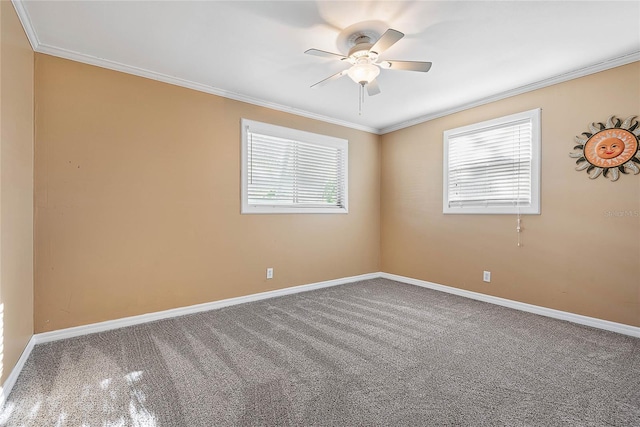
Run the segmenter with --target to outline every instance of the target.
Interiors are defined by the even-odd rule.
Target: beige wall
[[[4,382],[19,358],[33,333],[33,101],[33,53],[12,4],[1,0],[0,5],[0,234],[0,376],[0,385]]]
[[[631,115],[640,115],[640,62],[631,64],[475,108],[382,136],[381,230],[383,271],[574,313],[640,326],[640,176],[623,175],[616,183],[602,177],[591,181],[585,172],[575,172],[574,160],[567,156],[574,146],[573,137],[588,129],[589,122],[605,121],[611,114],[624,118]],[[442,215],[442,135],[444,130],[538,107],[542,107],[542,156],[541,215],[524,216],[521,248],[517,248],[516,219],[514,215]],[[482,282],[482,270],[492,271],[491,284]],[[625,216],[608,216],[608,212],[621,213]]]
[[[380,270],[557,309],[638,326],[640,319],[640,177],[624,175],[615,184],[601,177],[591,181],[584,172],[575,172],[569,155],[575,135],[587,130],[588,122],[605,120],[611,113],[621,117],[640,113],[640,64],[635,63],[458,113],[379,137],[370,134],[37,53],[35,71],[36,93],[36,226],[35,331],[40,332]],[[516,247],[515,216],[442,215],[442,134],[443,130],[538,107],[542,107],[542,215],[524,217],[523,247]],[[350,139],[350,213],[346,215],[240,215],[239,122],[242,117]],[[264,278],[266,267],[275,267],[275,279],[268,281]],[[482,270],[492,271],[492,284],[482,283]],[[632,214],[612,217],[608,212]]]
[[[41,332],[315,282],[379,271],[379,213],[380,157],[378,136],[263,108],[146,79],[36,53],[35,79],[36,85],[36,227],[35,330]],[[240,121],[242,117],[349,139],[349,215],[240,215]],[[265,280],[265,268],[274,267],[275,279]]]

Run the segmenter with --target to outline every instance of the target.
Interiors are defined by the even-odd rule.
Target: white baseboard
[[[417,286],[423,287],[464,297],[494,304],[518,310],[567,321],[609,331],[640,338],[640,327],[637,327],[568,312],[534,305],[502,298],[434,283],[408,277],[387,273],[380,273],[380,277]]]
[[[0,408],[3,407],[5,402],[17,380],[19,375],[21,372],[35,345],[36,341],[33,335],[28,342],[16,364],[0,389]]]
[[[270,291],[195,305],[134,316],[108,321],[36,334],[32,336],[15,366],[0,389],[0,409],[2,408],[35,345],[119,328],[190,314],[222,308],[243,303],[261,300],[323,288],[345,284],[358,281],[372,279],[381,277],[379,272],[372,273],[314,283]]]
[[[0,390],[0,409],[7,398],[35,345],[48,342],[85,335],[189,314],[212,310],[234,305],[345,284],[368,279],[383,278],[465,297],[540,315],[640,338],[640,327],[618,323],[520,302],[407,277],[383,272],[376,272],[270,291],[206,303],[134,316],[54,331],[36,334],[32,336],[18,361]]]
[[[303,292],[365,280],[377,278],[384,278],[478,300],[523,311],[593,327],[636,337],[640,337],[640,328],[628,325],[534,305],[475,292],[403,276],[381,272],[377,272],[281,289],[178,308],[74,327],[42,333],[34,334],[35,344],[43,343],[95,333],[149,322],[164,319],[202,312],[239,304]]]
[[[36,334],[34,336],[36,344],[44,343],[74,337],[130,326],[158,320],[212,310],[234,305],[292,294],[364,280],[381,277],[379,272],[360,275],[297,286],[227,299],[150,313],[69,328]]]

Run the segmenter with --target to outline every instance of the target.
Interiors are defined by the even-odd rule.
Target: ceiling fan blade
[[[366,85],[368,95],[371,96],[377,95],[381,92],[380,88],[377,82],[377,80],[372,81]]]
[[[346,75],[348,70],[344,70],[340,72],[339,72],[312,85],[311,88],[324,86],[324,85],[345,75]]]
[[[342,60],[346,60],[348,58],[343,55],[316,49],[309,49],[303,53],[321,57],[336,59],[334,58],[338,58]]]
[[[388,29],[378,40],[371,48],[370,51],[375,53],[380,54],[386,50],[402,38],[404,34],[396,30]]]
[[[388,66],[380,66],[383,68],[387,68],[393,70],[403,70],[414,71],[425,72],[429,71],[432,65],[432,62],[408,61],[400,61],[391,60],[387,61],[383,61],[389,64]]]

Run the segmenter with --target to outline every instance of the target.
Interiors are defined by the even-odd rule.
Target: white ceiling
[[[640,60],[640,1],[390,1],[386,2],[272,1],[220,1],[198,2],[176,1],[13,1],[34,50],[147,77],[364,130],[383,133],[476,105],[583,75]],[[358,115],[358,85],[345,76],[321,88],[309,88],[313,84],[347,67],[342,62],[303,54],[309,47],[346,54],[344,39],[354,30],[366,27],[380,34],[390,27],[405,33],[405,37],[381,55],[382,59],[432,61],[434,67],[427,73],[383,69],[378,80],[383,93],[365,99],[362,114]]]

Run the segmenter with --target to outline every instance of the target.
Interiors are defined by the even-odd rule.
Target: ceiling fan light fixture
[[[348,74],[351,79],[355,82],[362,85],[367,84],[373,81],[380,73],[380,69],[376,66],[372,64],[368,63],[362,63],[354,65],[348,70]]]

